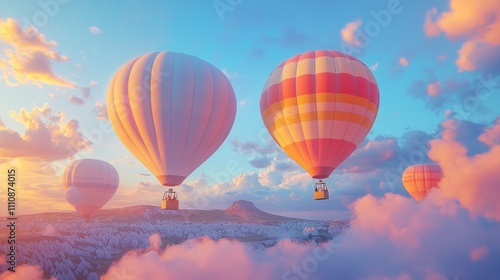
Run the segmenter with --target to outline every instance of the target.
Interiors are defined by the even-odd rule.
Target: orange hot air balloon
[[[261,116],[267,129],[273,138],[283,150],[315,179],[325,179],[346,159],[352,154],[359,144],[363,141],[370,130],[378,113],[379,101],[379,93],[377,83],[370,69],[364,64],[352,56],[335,51],[319,50],[307,52],[293,56],[282,63],[270,74],[264,85],[260,101]],[[329,195],[325,183],[320,180],[316,183],[315,192],[315,199],[328,199]]]
[[[423,200],[426,196],[433,188],[438,187],[438,184],[443,176],[442,171],[439,165],[433,164],[416,164],[418,165],[413,165],[406,168],[402,175],[402,182],[405,188],[415,200],[419,201]]]
[[[165,51],[148,54],[132,59],[117,71],[109,85],[107,96],[107,107],[109,118],[116,133],[125,146],[153,173],[162,185],[172,187],[180,185],[187,177],[216,151],[228,135],[234,122],[236,111],[236,98],[230,82],[223,72],[207,62],[187,54]],[[165,194],[162,203],[162,209],[178,209],[177,194],[170,188]]]
[[[80,159],[69,164],[65,170],[63,177],[63,186],[66,191],[66,199],[75,209],[81,215],[87,217],[91,215],[103,207],[110,199],[116,191],[119,183],[119,177],[115,168],[107,162],[95,159]]]

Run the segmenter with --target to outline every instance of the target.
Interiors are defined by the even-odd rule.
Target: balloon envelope
[[[434,188],[437,187],[442,177],[442,171],[439,165],[433,164],[420,164],[416,165],[413,165],[406,168],[402,175],[402,181],[405,188],[415,200],[419,201],[424,199],[427,194]]]
[[[356,148],[364,139],[370,130],[378,113],[379,99],[379,93],[376,81],[369,68],[354,57],[335,51],[320,50],[306,52],[290,58],[279,65],[269,76],[263,88],[260,103],[261,115],[265,125],[271,135],[282,149],[314,178],[319,179],[327,178]]]
[[[234,122],[236,111],[236,99],[232,86],[224,73],[212,65],[198,58],[181,53],[170,52],[148,53],[133,59],[124,65],[117,71],[109,85],[107,96],[107,107],[109,118],[116,133],[124,144],[157,178],[165,186],[178,186],[191,173],[213,154],[223,142],[229,133]]]
[[[110,163],[95,159],[81,159],[72,162],[67,167],[63,176],[63,186],[66,191],[66,200],[74,207],[77,212],[83,216],[90,216],[104,206],[116,192],[119,182],[119,177],[115,168]]]

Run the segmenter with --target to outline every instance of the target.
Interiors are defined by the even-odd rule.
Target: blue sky
[[[186,185],[180,188],[187,208],[225,208],[231,201],[241,198],[251,199],[261,208],[278,213],[308,217],[335,218],[346,217],[347,203],[367,192],[382,195],[386,192],[394,192],[409,196],[400,184],[390,188],[380,187],[385,178],[377,178],[374,173],[349,173],[347,167],[374,161],[362,159],[360,150],[351,162],[333,173],[329,183],[338,197],[325,202],[315,203],[302,170],[288,159],[269,138],[260,116],[259,101],[262,87],[268,75],[279,63],[296,54],[309,50],[328,49],[349,52],[372,68],[380,89],[379,114],[367,139],[387,144],[393,138],[400,152],[404,150],[404,140],[416,133],[430,138],[439,136],[441,121],[453,117],[485,127],[491,124],[498,115],[498,87],[493,87],[489,95],[480,99],[474,97],[474,90],[485,86],[480,81],[489,81],[489,85],[496,85],[498,55],[485,59],[471,55],[467,57],[474,67],[464,71],[456,61],[461,57],[459,52],[468,41],[480,40],[469,33],[455,35],[443,26],[440,34],[430,36],[424,27],[426,19],[434,7],[437,12],[431,19],[437,22],[441,13],[450,9],[448,1],[307,1],[251,1],[247,0],[193,1],[53,1],[0,1],[0,20],[16,20],[25,29],[32,23],[47,42],[54,41],[53,50],[69,58],[65,61],[51,61],[52,73],[76,85],[72,88],[42,83],[36,85],[28,79],[13,87],[0,77],[0,117],[6,128],[21,134],[26,130],[22,123],[13,119],[10,112],[30,111],[47,103],[53,112],[64,112],[66,120],[76,120],[79,124],[79,132],[93,143],[89,148],[62,159],[0,155],[4,164],[20,164],[17,160],[52,170],[46,181],[47,198],[63,202],[47,210],[45,205],[26,206],[26,212],[71,209],[64,203],[64,192],[56,179],[63,172],[62,168],[73,159],[87,157],[102,159],[114,164],[121,177],[120,187],[108,207],[158,203],[163,189],[152,176],[141,176],[150,172],[128,152],[108,126],[107,121],[98,119],[94,112],[97,102],[104,103],[108,82],[117,69],[130,59],[149,52],[167,50],[187,53],[208,61],[226,73],[234,88],[238,102],[237,116],[232,131],[220,149],[185,181]],[[340,32],[350,24],[358,24],[354,37],[368,39],[363,43],[349,42]],[[6,50],[14,48],[0,36],[1,58],[7,59]],[[274,175],[277,180],[273,186],[263,185],[265,173]],[[217,183],[220,190],[213,195],[205,189]],[[198,187],[205,203],[194,203]],[[366,157],[376,157],[376,144],[362,150],[375,153]],[[30,182],[30,196],[37,194],[36,182]],[[214,182],[213,177],[223,178],[227,173],[231,177],[225,182]],[[81,99],[83,104],[78,105],[70,101],[71,96]],[[480,41],[494,49],[498,50],[497,43]],[[90,88],[90,96],[85,99],[82,88]],[[436,97],[429,93],[431,83],[435,85]],[[387,170],[397,174],[396,166],[387,166]],[[391,16],[381,19],[382,14]],[[467,107],[467,102],[475,102]],[[250,162],[255,159],[261,163]]]

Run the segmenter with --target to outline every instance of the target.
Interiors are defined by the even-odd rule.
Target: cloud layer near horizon
[[[121,259],[113,264],[101,279],[172,279],[263,279],[433,279],[497,279],[500,274],[498,263],[500,259],[500,241],[496,238],[500,233],[500,224],[480,218],[472,218],[469,211],[454,200],[446,198],[440,189],[421,202],[394,194],[388,194],[381,198],[366,195],[350,205],[353,215],[350,228],[342,235],[330,242],[319,245],[311,243],[295,243],[288,240],[281,240],[275,246],[264,249],[255,249],[248,243],[223,239],[216,241],[206,238],[186,242],[163,248],[159,234],[149,236],[150,248],[143,250],[133,250],[123,255]],[[36,267],[20,266],[19,269],[36,272],[28,279],[43,279]],[[6,272],[1,277],[11,277],[12,273]]]
[[[500,232],[499,224],[479,219],[471,218],[468,211],[453,200],[445,198],[441,192],[437,191],[421,203],[399,195],[389,194],[379,199],[369,195],[361,198],[351,205],[354,218],[348,231],[338,239],[322,245],[294,243],[288,240],[279,241],[276,246],[265,249],[254,249],[246,243],[224,239],[217,241],[206,238],[168,247],[164,250],[158,249],[158,237],[151,238],[153,247],[145,251],[131,251],[126,254],[108,270],[102,279],[120,279],[126,276],[136,279],[173,279],[179,277],[186,279],[390,279],[493,279],[500,275],[500,268],[496,265],[500,257],[500,242],[495,238]]]

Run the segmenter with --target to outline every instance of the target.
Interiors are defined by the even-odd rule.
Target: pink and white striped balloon
[[[66,200],[74,207],[77,212],[83,216],[90,216],[100,209],[109,201],[116,191],[119,183],[119,177],[115,168],[110,164],[104,161],[95,159],[82,159],[76,160],[69,164],[65,170],[63,177],[63,186],[66,191]]]
[[[236,98],[231,84],[224,73],[209,63],[191,55],[166,51],[148,54],[132,59],[118,70],[109,85],[107,96],[107,107],[109,118],[116,133],[125,146],[153,173],[163,186],[177,186],[216,151],[228,135],[234,122],[236,111]]]

